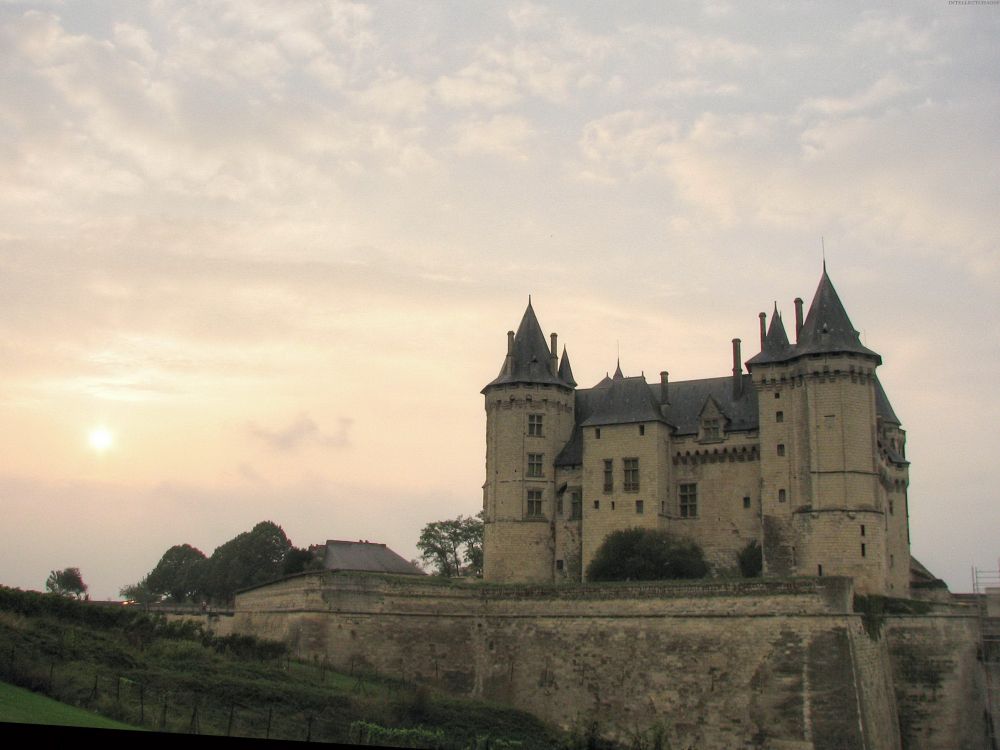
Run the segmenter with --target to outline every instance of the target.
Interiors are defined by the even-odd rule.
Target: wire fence
[[[12,645],[0,657],[0,680],[47,695],[59,701],[87,709],[137,727],[166,732],[268,739],[366,744],[375,740],[386,741],[393,734],[400,734],[398,746],[443,748],[456,747],[439,732],[417,729],[393,730],[353,718],[349,698],[331,694],[328,706],[316,711],[297,710],[285,705],[251,706],[233,701],[220,700],[209,693],[190,690],[165,689],[115,671],[76,661],[68,661],[44,650],[22,645]],[[371,689],[359,675],[355,680],[354,690],[363,696]],[[326,670],[321,664],[317,669],[316,680],[326,681]],[[488,742],[484,746],[499,746],[506,743]]]

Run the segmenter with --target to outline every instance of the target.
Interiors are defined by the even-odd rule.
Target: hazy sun
[[[114,436],[112,432],[105,427],[98,427],[90,431],[88,440],[91,448],[99,453],[103,453],[110,449],[114,441]]]

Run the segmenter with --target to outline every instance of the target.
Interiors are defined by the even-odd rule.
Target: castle
[[[791,344],[776,305],[769,326],[760,312],[760,351],[742,366],[739,339],[733,339],[733,368],[730,376],[674,382],[662,371],[659,382],[624,376],[620,368],[590,389],[577,388],[565,347],[559,360],[555,332],[548,345],[530,302],[516,332],[508,332],[507,353],[498,377],[483,388],[487,418],[486,479],[484,486],[484,579],[494,582],[544,582],[585,579],[587,566],[609,532],[634,527],[666,529],[698,542],[716,571],[736,570],[739,552],[755,541],[762,548],[763,576],[849,576],[858,592],[908,597],[910,571],[905,434],[875,373],[882,357],[862,344],[824,267],[822,276],[804,320],[802,298],[795,299],[795,343]]]

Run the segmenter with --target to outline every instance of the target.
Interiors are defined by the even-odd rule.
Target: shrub
[[[587,569],[587,579],[592,581],[692,579],[704,577],[708,572],[702,549],[693,541],[678,537],[664,530],[654,529],[632,528],[613,532],[606,537]]]

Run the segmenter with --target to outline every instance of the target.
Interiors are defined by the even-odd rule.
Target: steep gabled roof
[[[823,274],[809,310],[799,333],[795,354],[830,353],[846,352],[860,354],[876,358],[881,363],[880,355],[866,347],[860,342],[859,333],[855,330],[837,293],[827,273],[824,262]]]
[[[743,374],[740,396],[733,398],[733,378],[729,376],[676,382],[669,384],[669,403],[664,410],[664,419],[673,426],[675,435],[696,435],[699,431],[702,411],[709,400],[713,401],[718,409],[727,419],[726,432],[758,430],[758,403],[750,374]]]
[[[540,326],[536,317],[529,297],[529,302],[513,340],[510,354],[505,359],[498,376],[482,390],[494,385],[513,383],[544,383],[568,386],[558,375],[553,373],[551,367],[551,354]]]
[[[609,385],[600,389],[603,395],[594,406],[591,414],[585,420],[577,422],[582,426],[593,426],[658,421],[663,421],[658,401],[643,376],[633,377],[623,377],[619,366]]]

